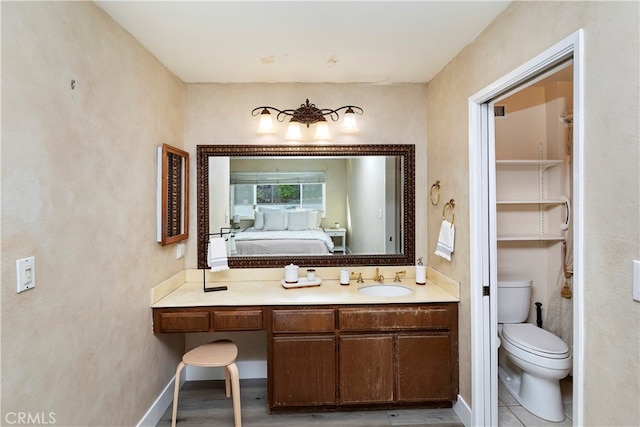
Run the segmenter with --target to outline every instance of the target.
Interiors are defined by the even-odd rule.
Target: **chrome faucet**
[[[376,283],[377,282],[383,283],[384,281],[384,276],[379,274],[379,268],[376,268],[376,273],[373,279]]]

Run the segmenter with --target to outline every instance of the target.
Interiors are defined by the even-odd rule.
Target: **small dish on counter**
[[[320,278],[316,277],[314,280],[310,281],[305,278],[299,278],[298,282],[293,283],[289,283],[282,279],[281,282],[282,286],[287,289],[300,288],[307,287],[320,286],[322,281]]]

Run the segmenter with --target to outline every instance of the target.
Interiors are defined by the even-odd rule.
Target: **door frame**
[[[568,59],[573,58],[573,219],[574,258],[573,305],[573,421],[574,425],[583,425],[583,400],[584,333],[583,310],[584,305],[583,282],[583,192],[584,72],[584,51],[583,30],[580,29],[469,98],[469,156],[470,252],[471,359],[471,389],[472,393],[471,426],[498,425],[497,324],[497,245],[495,222],[495,167],[491,167],[494,156],[495,143],[493,128],[493,113],[489,110],[492,100],[523,85],[533,77]],[[488,286],[489,295],[484,295],[483,286]]]

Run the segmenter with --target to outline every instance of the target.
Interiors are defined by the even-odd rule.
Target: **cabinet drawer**
[[[154,332],[204,332],[209,331],[210,319],[210,313],[207,311],[192,311],[188,312],[158,312],[154,324]]]
[[[403,330],[441,328],[448,328],[450,324],[448,307],[444,306],[427,307],[425,306],[416,306],[414,307],[400,307],[378,308],[372,307],[366,308],[343,308],[339,309],[339,330],[344,331]]]
[[[293,333],[316,332],[332,332],[335,326],[334,309],[317,309],[312,310],[274,310],[272,313],[272,329],[273,333]]]
[[[263,329],[263,315],[262,310],[229,310],[227,311],[215,311],[213,315],[213,327],[214,331],[229,331],[252,330],[259,330]]]

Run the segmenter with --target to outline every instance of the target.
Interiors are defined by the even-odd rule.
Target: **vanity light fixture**
[[[316,124],[316,131],[314,137],[317,140],[327,140],[331,139],[328,124],[326,117],[330,117],[334,121],[339,121],[339,111],[345,110],[344,115],[342,129],[345,132],[353,133],[358,131],[355,114],[363,115],[363,109],[357,106],[352,105],[348,105],[333,109],[319,109],[306,98],[306,102],[296,109],[288,109],[282,110],[269,106],[261,106],[252,110],[252,116],[260,115],[260,120],[258,129],[258,133],[270,133],[274,131],[273,123],[271,114],[269,110],[277,112],[276,119],[280,122],[284,122],[287,116],[291,117],[286,134],[285,139],[290,140],[302,140],[301,124],[309,128],[311,124]]]

